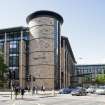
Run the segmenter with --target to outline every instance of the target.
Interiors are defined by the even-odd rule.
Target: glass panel
[[[11,33],[7,33],[7,41],[18,40],[20,40],[20,32],[9,32]]]
[[[28,39],[29,41],[29,32],[24,32],[23,35],[23,39],[27,41]]]
[[[10,56],[9,59],[9,66],[11,67],[15,66],[13,67],[17,67],[19,64],[18,56]]]
[[[8,46],[10,46],[9,53],[12,54],[18,54],[19,52],[19,42],[17,41],[10,41],[10,45]]]
[[[4,43],[1,42],[0,45],[0,51],[4,52],[3,51],[4,47]]]

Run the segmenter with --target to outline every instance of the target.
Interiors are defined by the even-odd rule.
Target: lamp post
[[[10,85],[11,97],[11,101],[12,99],[12,73],[10,69],[9,71],[9,77]]]
[[[11,95],[11,101],[12,99],[12,93],[13,87],[14,83],[13,85],[13,80],[15,80],[15,71],[13,71],[9,70],[9,77],[10,83]]]

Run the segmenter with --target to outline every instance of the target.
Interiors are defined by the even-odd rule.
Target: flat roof
[[[77,67],[81,67],[94,66],[105,66],[105,64],[78,64],[74,65]]]
[[[26,21],[28,24],[29,22],[29,21],[35,18],[42,16],[46,16],[55,18],[61,22],[62,25],[63,21],[63,17],[57,13],[52,11],[44,10],[39,10],[41,11],[37,11],[33,13],[31,13],[31,14],[27,16]]]
[[[67,37],[63,36],[61,36],[61,40],[65,40],[65,42],[66,42],[69,49],[68,50],[70,51],[72,59],[73,59],[74,63],[76,63],[76,62],[72,49],[69,41]]]
[[[12,27],[8,28],[0,29],[0,33],[11,32],[19,31],[23,30],[24,31],[28,29],[29,28],[25,27],[20,26],[18,27]]]

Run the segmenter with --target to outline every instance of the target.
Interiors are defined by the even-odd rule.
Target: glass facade
[[[97,76],[97,74],[105,74],[105,65],[104,64],[100,64],[98,65],[76,65],[75,68],[75,74],[77,79],[80,80],[77,78],[81,78],[81,77],[85,80],[82,82],[86,83],[90,82],[90,83],[94,82],[94,81]],[[87,77],[91,78],[90,79],[88,82]]]
[[[1,30],[0,31],[1,35],[0,33],[0,51],[1,49],[3,53],[4,51],[5,50],[6,50],[5,53],[6,51],[5,55],[6,53],[5,57],[6,55],[6,60],[8,68],[8,70],[12,71],[10,72],[15,71],[15,79],[18,80],[19,80],[19,66],[20,46],[21,35],[21,31],[23,31],[23,36],[22,40],[24,41],[25,45],[25,50],[27,50],[27,54],[26,52],[24,52],[27,57],[28,60],[28,55],[27,56],[28,51],[28,45],[29,37],[29,33],[26,31],[28,30],[23,27],[15,27],[17,28],[13,28]],[[28,61],[26,61],[25,68],[26,71],[29,71],[27,70],[28,68],[26,66]],[[6,46],[6,48],[4,49],[4,46]]]
[[[3,52],[4,52],[4,35],[2,34],[0,34],[0,51]]]
[[[60,27],[61,23],[60,25],[59,21],[55,20],[54,23],[54,65],[55,63],[54,69],[55,73],[54,71],[55,75],[54,74],[55,78],[54,76],[55,79],[54,81],[55,83],[55,88],[57,89],[61,87],[59,87],[60,85]]]
[[[0,42],[0,51],[3,52],[4,47],[4,43],[2,42]]]
[[[18,31],[18,33],[16,32],[9,32],[11,33],[7,33],[7,39],[9,46],[9,50],[8,48],[9,52],[9,70],[11,71],[15,71],[15,79],[19,79],[19,44],[20,36]]]

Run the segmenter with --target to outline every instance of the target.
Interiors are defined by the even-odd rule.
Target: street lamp
[[[12,89],[15,84],[12,83],[14,83],[13,80],[15,80],[15,71],[13,71],[9,70],[9,77],[10,83],[11,95],[11,100],[12,98],[12,90],[14,89]]]

